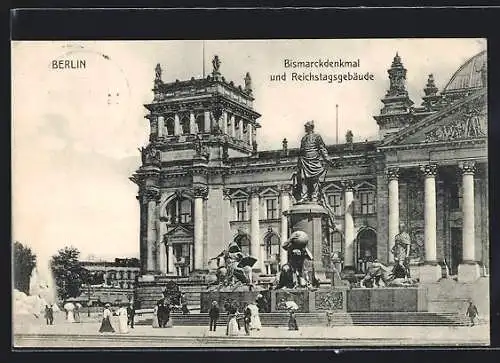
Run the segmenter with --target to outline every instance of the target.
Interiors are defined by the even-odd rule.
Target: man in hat
[[[298,162],[297,169],[298,172],[296,177],[297,187],[301,189],[297,192],[297,196],[300,191],[300,196],[299,203],[307,201],[318,201],[319,191],[319,183],[320,177],[324,174],[325,169],[322,163],[321,159],[327,163],[331,163],[328,159],[328,153],[322,137],[318,134],[314,132],[314,121],[307,121],[304,126],[306,134],[302,137]]]

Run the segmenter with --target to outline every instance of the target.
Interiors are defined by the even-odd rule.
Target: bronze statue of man
[[[323,161],[330,164],[329,160],[327,159],[328,155],[327,149],[321,136],[314,132],[314,121],[309,121],[304,124],[306,134],[302,136],[297,168],[297,184],[300,189],[300,196],[298,203],[309,201],[317,202],[319,194],[319,184],[320,178],[325,172],[325,168],[322,162]]]

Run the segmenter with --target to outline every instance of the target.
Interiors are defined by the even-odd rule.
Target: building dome
[[[483,85],[482,76],[485,75],[485,71],[487,66],[487,55],[486,51],[482,51],[465,62],[453,75],[441,93],[453,93],[470,89],[481,88]]]

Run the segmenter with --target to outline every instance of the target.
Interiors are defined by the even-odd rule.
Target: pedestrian
[[[166,305],[166,309],[164,325],[165,328],[169,328],[173,327],[173,320],[171,315],[172,309],[172,308],[171,304],[167,302]]]
[[[157,312],[158,322],[160,328],[164,328],[168,319],[166,316],[167,312],[167,309],[163,298],[157,303],[158,308]]]
[[[119,329],[119,333],[128,333],[128,318],[127,309],[123,304],[118,310],[118,319],[119,323],[118,325]]]
[[[190,313],[188,306],[188,301],[186,296],[185,293],[182,293],[180,298],[182,313],[184,315],[186,315]]]
[[[217,321],[219,317],[220,313],[220,312],[217,301],[212,301],[212,304],[209,310],[209,320],[210,318],[209,327],[209,331],[216,331]]]
[[[109,333],[114,333],[115,331],[112,326],[110,318],[111,320],[112,313],[110,309],[111,305],[107,303],[103,312],[103,317],[100,329],[99,330],[100,333],[111,332]]]
[[[293,309],[289,309],[289,317],[288,326],[288,330],[299,330],[295,315],[295,311]]]
[[[134,301],[130,301],[130,302],[127,307],[127,312],[128,320],[127,325],[131,326],[129,327],[133,329],[134,329],[135,308],[135,306]]]
[[[262,327],[259,314],[259,310],[256,304],[257,303],[250,303],[247,307],[247,308],[250,312],[251,319],[250,322],[250,328],[253,330],[261,331],[260,330]]]
[[[156,305],[154,306],[153,315],[152,326],[153,328],[157,328],[159,327],[158,312],[158,305]]]
[[[478,315],[478,311],[476,306],[473,304],[472,300],[469,300],[469,305],[467,309],[466,316],[468,316],[470,318],[471,326],[474,326],[475,324],[475,319]]]
[[[74,322],[76,323],[80,323],[80,308],[83,306],[79,303],[77,303],[75,304],[74,315]]]
[[[256,303],[258,307],[259,311],[259,313],[263,313],[267,312],[267,301],[263,295],[262,294],[258,294],[256,299]]]
[[[48,325],[53,325],[54,316],[53,315],[53,309],[52,305],[46,305],[45,308],[45,316],[47,324]]]
[[[226,335],[229,336],[234,336],[238,335],[239,329],[237,321],[237,310],[234,306],[230,306],[228,312],[228,321],[226,329]]]
[[[245,335],[250,335],[251,325],[251,321],[252,313],[248,306],[247,307],[244,312],[244,321]]]

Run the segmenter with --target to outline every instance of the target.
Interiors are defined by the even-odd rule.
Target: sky
[[[80,249],[82,258],[139,257],[139,210],[136,198],[137,188],[128,178],[140,165],[139,147],[147,144],[149,130],[144,104],[151,103],[155,64],[161,63],[163,82],[198,78],[212,71],[211,59],[216,53],[221,61],[220,71],[226,79],[243,86],[246,72],[251,74],[255,109],[261,115],[257,137],[260,150],[279,149],[283,138],[287,138],[291,147],[297,147],[306,120],[315,120],[316,129],[329,145],[336,142],[335,107],[338,103],[339,142],[344,142],[346,130],[352,130],[355,141],[377,139],[378,127],[372,116],[378,114],[382,105],[381,101],[389,85],[387,71],[397,51],[407,71],[407,86],[410,98],[419,106],[428,75],[433,72],[437,87],[441,90],[462,63],[487,47],[485,39],[400,39],[358,40],[234,40],[206,41],[203,58],[203,41],[144,41],[12,42],[12,172],[13,238],[31,247],[41,260],[47,259],[61,248],[71,245]],[[328,82],[290,81],[291,71],[321,73],[357,72],[374,74],[374,81]],[[284,67],[284,60],[313,61],[320,59],[360,61],[360,68],[289,69]],[[52,69],[53,60],[86,60],[86,69]],[[287,73],[287,81],[271,81],[271,75]]]

